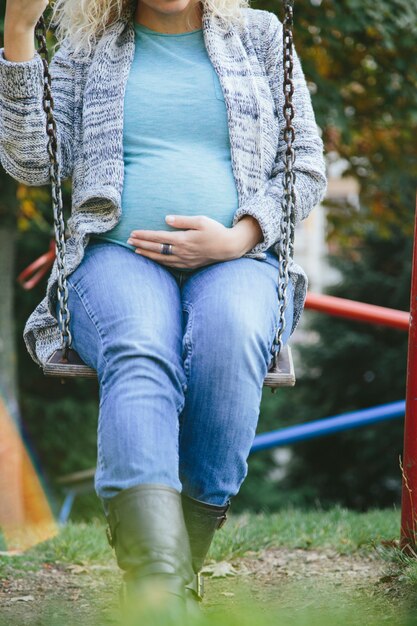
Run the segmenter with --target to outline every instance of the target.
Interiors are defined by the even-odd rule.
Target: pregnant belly
[[[125,177],[122,196],[122,213],[119,223],[107,234],[113,237],[128,239],[131,231],[136,229],[176,231],[164,221],[168,214],[193,216],[205,215],[220,222],[227,227],[231,227],[234,214],[238,206],[238,197],[234,178],[230,163],[221,160],[199,159],[194,155],[194,162],[190,163],[191,156],[187,154],[187,158],[176,158],[175,162],[158,159],[147,159],[140,163],[127,164],[125,168]]]

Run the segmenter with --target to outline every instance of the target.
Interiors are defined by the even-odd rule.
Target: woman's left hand
[[[182,230],[178,232],[173,231],[141,230],[133,230],[127,242],[136,247],[135,252],[168,266],[175,267],[197,268],[216,262],[238,258],[245,252],[245,244],[242,240],[243,230],[235,228],[228,228],[219,222],[206,216],[188,216],[177,215],[165,218],[168,224]],[[161,254],[161,243],[172,243],[172,254]]]

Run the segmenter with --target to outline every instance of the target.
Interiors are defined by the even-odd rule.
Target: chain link
[[[279,271],[278,284],[279,320],[278,330],[274,339],[274,345],[279,347],[274,350],[273,361],[273,367],[277,367],[277,360],[283,346],[282,337],[286,324],[284,313],[287,305],[287,288],[289,280],[288,267],[294,251],[294,212],[296,199],[295,194],[295,173],[293,168],[295,160],[295,152],[293,146],[295,138],[295,130],[292,123],[295,113],[292,97],[294,92],[293,75],[293,37],[292,33],[294,0],[284,0],[285,17],[283,23],[283,67],[284,71],[283,88],[285,99],[283,110],[285,125],[283,136],[287,147],[284,156],[284,167],[283,182],[284,192],[282,202],[281,236],[279,242]]]
[[[51,88],[51,77],[49,69],[46,35],[47,30],[44,18],[42,15],[35,26],[35,34],[38,44],[38,51],[42,59],[44,70],[44,80],[43,107],[46,114],[46,130],[48,138],[48,144],[47,148],[50,161],[50,174],[56,250],[56,257],[58,273],[58,287],[57,294],[59,302],[59,309],[58,316],[60,325],[62,341],[62,359],[67,360],[68,351],[71,347],[72,337],[69,327],[70,313],[68,306],[68,293],[66,275],[66,258],[65,227],[61,186],[60,164],[58,156],[57,131],[53,110],[54,104]]]

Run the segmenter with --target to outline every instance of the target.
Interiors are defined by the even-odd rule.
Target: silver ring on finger
[[[172,253],[172,244],[168,243],[162,243],[161,246],[161,252],[162,254],[171,255]]]

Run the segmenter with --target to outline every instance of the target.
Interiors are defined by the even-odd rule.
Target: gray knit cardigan
[[[134,52],[133,3],[125,9],[120,19],[108,27],[86,58],[76,58],[69,44],[64,40],[50,63],[55,115],[57,123],[62,179],[72,177],[72,203],[68,226],[69,236],[66,241],[68,275],[74,271],[82,260],[91,233],[102,233],[113,228],[121,217],[121,196],[124,172],[123,151],[123,102],[126,83]],[[202,25],[206,48],[223,90],[227,109],[232,165],[240,203],[234,215],[233,225],[246,214],[258,219],[264,239],[246,253],[245,257],[263,259],[265,250],[273,245],[277,254],[280,235],[284,143],[283,139],[282,46],[282,24],[271,11],[243,8],[246,19],[244,27],[233,25],[212,14],[204,5]],[[42,105],[43,81],[43,65],[38,51],[30,61],[14,62],[6,60],[1,47],[0,52],[0,161],[6,172],[17,181],[34,186],[49,184],[49,165],[44,111]],[[296,177],[296,225],[324,198],[326,179],[322,140],[319,135],[306,82],[299,60],[295,54],[294,80]],[[55,260],[47,282],[46,295],[27,319],[23,333],[25,344],[33,360],[40,366],[62,345],[55,310],[57,291],[57,265]],[[294,331],[303,310],[307,287],[307,276],[300,266],[291,260],[289,271],[295,290]]]

